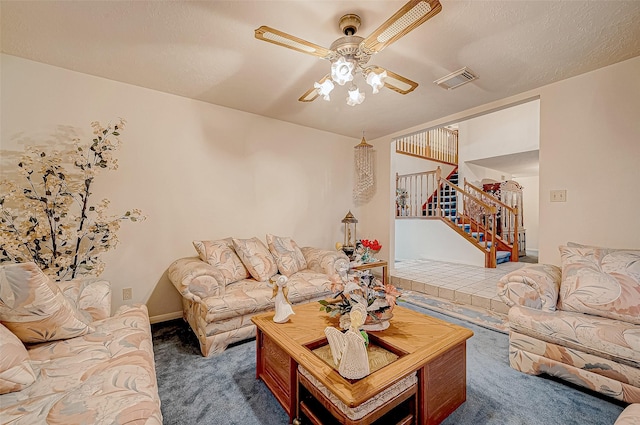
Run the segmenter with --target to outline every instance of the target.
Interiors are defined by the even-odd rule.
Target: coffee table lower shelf
[[[300,424],[325,425],[408,425],[417,423],[416,414],[417,384],[412,386],[372,412],[360,418],[354,419],[347,417],[345,413],[338,408],[303,375],[298,372],[298,419]]]

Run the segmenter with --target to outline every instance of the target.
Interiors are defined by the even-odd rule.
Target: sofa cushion
[[[278,270],[282,275],[289,277],[293,274],[308,267],[302,252],[296,243],[289,237],[278,237],[267,233],[266,238],[269,249],[276,262]]]
[[[234,250],[233,243],[231,238],[212,241],[193,241],[193,244],[198,253],[201,260],[219,269],[223,277],[223,284],[232,283],[250,277],[249,272]]]
[[[15,391],[19,391],[31,385],[35,380],[35,374],[31,366],[28,353],[22,342],[10,331],[0,323],[0,353],[3,353],[0,357],[0,394],[4,394]]]
[[[586,313],[640,324],[640,250],[622,250],[592,247],[576,247],[560,246],[562,261],[562,281],[559,294],[558,308],[568,311]]]
[[[261,282],[266,281],[276,274],[278,271],[276,263],[272,255],[262,241],[254,237],[250,239],[233,239],[233,244],[236,252],[246,267],[253,278]]]
[[[91,322],[104,319],[111,316],[111,286],[109,282],[105,280],[97,278],[78,278],[68,281],[55,282],[56,284],[68,300],[72,302],[79,312]]]
[[[27,263],[11,264],[0,266],[0,321],[19,338],[26,343],[36,343],[75,337],[94,331],[89,324],[90,319],[79,312],[71,302],[65,297],[56,284],[49,279],[32,261]]]
[[[258,313],[274,309],[274,298],[272,286],[267,282],[256,282],[255,280],[245,279],[226,286],[224,297],[210,297],[203,299],[207,309],[205,320],[209,322],[218,322],[229,318]],[[330,293],[331,282],[327,279],[326,275],[304,270],[291,276],[287,282],[289,302],[296,304],[322,298]]]

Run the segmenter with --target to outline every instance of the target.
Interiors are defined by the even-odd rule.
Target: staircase
[[[438,128],[414,133],[394,139],[397,153],[455,166],[446,178],[442,178],[440,167],[432,171],[401,175],[396,174],[396,219],[410,218],[435,219],[441,220],[479,249],[483,251],[485,256],[485,267],[494,267],[498,264],[510,261],[518,262],[518,230],[517,209],[510,207],[495,197],[464,181],[464,189],[459,187],[458,163],[458,132],[442,128]]]
[[[509,251],[498,248],[496,251],[496,264],[500,264],[510,262],[512,253]],[[471,230],[471,224],[467,223],[468,224],[457,224],[458,227],[464,232],[471,235],[471,237],[475,239],[477,237],[480,241],[484,241],[484,233],[480,232],[481,233],[473,232]],[[490,248],[492,243],[492,242],[488,241],[487,243]]]

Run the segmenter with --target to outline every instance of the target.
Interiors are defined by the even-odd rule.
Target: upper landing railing
[[[395,138],[396,152],[422,158],[454,165],[458,165],[458,134],[457,130],[450,130],[443,127],[429,130],[424,130]]]

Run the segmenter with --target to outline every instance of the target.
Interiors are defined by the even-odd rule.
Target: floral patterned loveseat
[[[291,304],[305,303],[322,299],[331,293],[331,277],[335,275],[335,261],[341,258],[348,260],[342,252],[324,250],[311,247],[300,248],[291,238],[267,235],[267,245],[257,238],[245,239],[230,238],[211,241],[193,241],[199,257],[182,258],[173,262],[168,269],[169,278],[182,297],[184,319],[188,322],[198,338],[202,355],[209,356],[224,351],[229,344],[255,337],[255,327],[250,318],[259,313],[274,309],[274,293],[270,279],[279,273],[288,277],[288,299]]]
[[[111,316],[111,290],[108,282],[101,280],[75,280],[64,282],[53,282],[33,263],[0,265],[0,396],[0,423],[20,425],[55,424],[132,424],[157,425],[162,423],[148,313],[144,305],[124,306]]]
[[[513,368],[528,374],[549,374],[628,403],[640,403],[640,250],[620,250],[586,246],[571,243],[560,247],[562,268],[552,265],[529,265],[505,275],[498,283],[498,294],[511,307],[509,311],[510,331],[510,363]],[[639,413],[636,406],[626,414]]]

